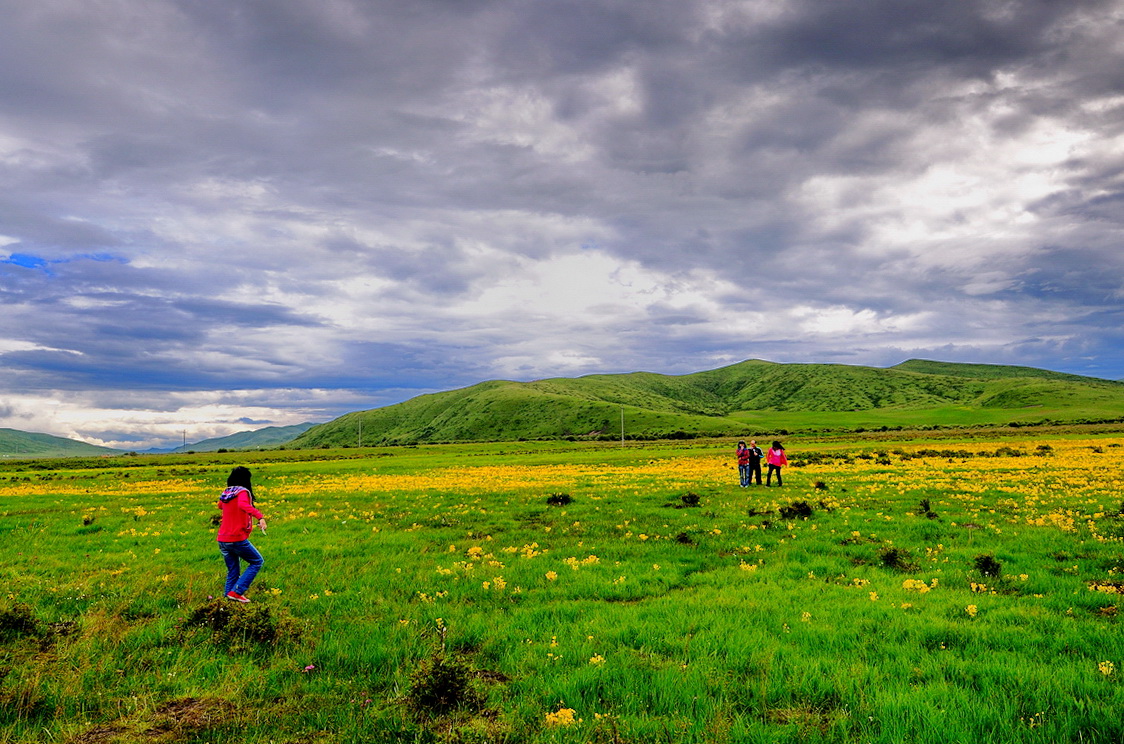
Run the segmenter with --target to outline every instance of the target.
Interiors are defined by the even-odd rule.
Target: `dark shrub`
[[[781,518],[785,519],[804,518],[808,518],[812,516],[813,510],[806,501],[797,501],[788,506],[784,506],[780,507],[779,512]]]
[[[973,561],[976,569],[982,576],[997,578],[1001,575],[1002,569],[1000,562],[996,560],[994,556],[987,554],[976,555]]]
[[[406,695],[407,705],[416,713],[422,716],[439,715],[462,709],[479,711],[483,703],[482,696],[473,684],[473,672],[463,660],[438,653],[422,661],[411,676],[410,685]]]
[[[185,628],[201,627],[211,629],[213,640],[219,643],[232,643],[246,641],[263,644],[271,644],[297,635],[296,622],[286,614],[273,611],[270,607],[259,603],[239,604],[221,600],[216,600],[196,608],[185,621]]]
[[[556,493],[549,496],[546,501],[547,505],[558,506],[564,506],[573,502],[573,498],[567,493]]]
[[[916,570],[917,566],[910,561],[910,556],[909,552],[903,549],[895,547],[889,547],[879,551],[879,559],[883,567],[898,571],[908,572]]]
[[[8,607],[0,608],[0,639],[6,639],[38,635],[40,631],[40,624],[30,605],[18,602]]]

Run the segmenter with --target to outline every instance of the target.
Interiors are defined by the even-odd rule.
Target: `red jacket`
[[[217,541],[224,542],[238,542],[247,540],[253,530],[254,520],[264,518],[263,514],[253,506],[249,491],[242,487],[237,486],[226,489],[217,506],[222,510],[222,517],[217,536]]]

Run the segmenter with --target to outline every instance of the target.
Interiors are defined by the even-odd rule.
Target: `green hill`
[[[267,427],[257,430],[240,432],[227,436],[209,439],[177,448],[171,451],[179,453],[189,451],[200,452],[212,452],[223,450],[267,449],[286,444],[315,425],[310,422],[296,425],[281,427]]]
[[[0,428],[0,457],[13,458],[62,457],[120,454],[119,450],[92,445],[78,441],[40,433],[25,432],[6,428]]]
[[[752,360],[714,370],[679,376],[639,373],[549,379],[531,382],[490,381],[454,391],[425,395],[388,407],[352,413],[313,428],[291,442],[294,447],[342,446],[431,442],[620,436],[623,411],[625,436],[637,438],[727,435],[783,430],[1024,423],[1115,418],[1124,416],[1124,383],[1021,367],[961,364],[911,360],[891,368],[817,364],[782,364]]]

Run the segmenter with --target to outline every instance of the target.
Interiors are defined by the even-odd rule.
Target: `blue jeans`
[[[750,483],[750,475],[751,473],[749,464],[739,464],[738,467],[739,471],[740,483],[741,487],[747,487]]]
[[[225,592],[233,591],[239,594],[244,594],[248,589],[264,563],[264,559],[255,547],[247,540],[235,542],[218,542],[219,549],[227,566],[227,574],[225,588]],[[245,572],[241,571],[240,560],[245,561],[247,565]]]

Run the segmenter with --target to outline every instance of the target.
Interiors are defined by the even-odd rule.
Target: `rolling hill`
[[[311,423],[304,423],[295,425],[282,427],[273,426],[251,431],[245,431],[222,437],[208,439],[176,448],[169,452],[180,453],[189,451],[198,452],[212,452],[223,450],[270,449],[287,443],[317,424]]]
[[[89,456],[121,454],[118,450],[92,445],[75,440],[39,433],[26,432],[0,427],[0,457],[11,457],[20,458]]]
[[[644,373],[558,378],[529,382],[489,381],[458,390],[420,396],[392,406],[352,413],[310,429],[292,442],[293,447],[341,446],[435,442],[620,436],[623,412],[625,436],[636,438],[730,435],[786,429],[852,429],[866,427],[1027,423],[1124,417],[1124,383],[1023,367],[911,360],[890,368],[819,364],[784,364],[750,360],[719,369],[679,376]]]

